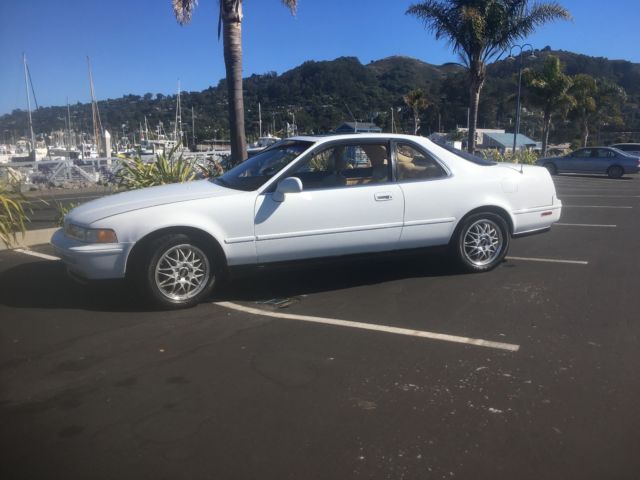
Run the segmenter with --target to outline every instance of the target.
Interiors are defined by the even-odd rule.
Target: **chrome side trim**
[[[385,224],[371,225],[363,227],[346,227],[331,229],[306,231],[292,232],[261,235],[256,237],[256,241],[261,241],[277,239],[293,238],[341,233],[364,232],[372,230],[376,230],[394,228],[399,228],[403,226],[402,222],[394,222]]]
[[[228,238],[224,240],[225,245],[226,244],[230,244],[245,243],[252,242],[256,240],[256,236],[247,236],[243,237],[238,237]]]
[[[407,227],[412,226],[426,225],[435,224],[454,223],[456,219],[452,217],[446,218],[433,219],[423,220],[418,220],[408,221],[403,224]]]

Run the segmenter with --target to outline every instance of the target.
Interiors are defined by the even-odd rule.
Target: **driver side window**
[[[330,147],[313,154],[292,172],[288,175],[298,177],[302,181],[304,190],[311,190],[343,187],[388,182],[390,178],[390,166],[387,146],[383,144],[350,144]]]

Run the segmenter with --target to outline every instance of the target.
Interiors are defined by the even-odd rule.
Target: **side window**
[[[303,184],[303,189],[308,190],[353,186],[388,182],[390,178],[390,164],[387,146],[382,144],[351,144],[330,147],[313,154],[293,171],[288,175],[300,178]]]
[[[609,158],[614,156],[613,152],[609,150],[603,149],[593,149],[592,152],[592,157],[599,158]]]
[[[573,152],[571,156],[575,158],[581,158],[590,157],[592,153],[592,149],[581,149],[574,152]]]
[[[426,155],[411,145],[403,143],[397,143],[395,153],[397,165],[397,181],[432,179],[446,177],[446,172],[440,164],[431,157]]]

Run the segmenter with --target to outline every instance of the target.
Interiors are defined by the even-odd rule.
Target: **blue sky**
[[[169,0],[0,0],[0,114],[26,107],[22,66],[22,52],[26,52],[39,105],[64,105],[68,96],[70,103],[89,101],[86,56],[91,56],[96,93],[99,99],[113,98],[130,93],[175,93],[178,77],[185,91],[198,91],[216,84],[224,75],[222,45],[217,39],[217,0],[201,0],[190,25],[181,27],[175,22]],[[297,17],[292,17],[279,0],[244,0],[244,76],[270,71],[283,72],[307,60],[325,60],[343,56],[356,56],[364,63],[392,55],[406,55],[436,64],[457,60],[443,41],[436,42],[417,20],[404,14],[412,0],[300,0]],[[592,55],[640,62],[638,43],[638,27],[640,23],[640,5],[637,0],[559,0],[574,16],[573,22],[557,22],[540,29],[527,40],[537,48],[547,46]]]

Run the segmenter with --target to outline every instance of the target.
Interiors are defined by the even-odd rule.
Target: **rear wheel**
[[[624,172],[623,168],[619,166],[615,165],[608,168],[607,173],[609,177],[609,178],[616,179],[620,178],[623,176]]]
[[[552,175],[557,175],[557,168],[555,164],[551,163],[547,163],[543,165],[549,172]]]
[[[143,262],[137,278],[141,288],[146,292],[153,303],[161,307],[173,309],[194,306],[210,294],[216,281],[216,272],[218,265],[214,252],[207,244],[200,239],[183,234],[171,234],[159,238],[151,243],[147,257]]]
[[[488,271],[496,267],[505,258],[509,245],[509,230],[506,222],[501,216],[490,212],[484,212],[471,215],[464,220],[457,232],[455,247],[455,252],[460,265],[468,272],[481,272]]]

